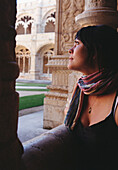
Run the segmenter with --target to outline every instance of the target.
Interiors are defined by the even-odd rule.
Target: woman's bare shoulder
[[[118,97],[117,95],[115,106],[115,119],[117,126],[118,124]]]

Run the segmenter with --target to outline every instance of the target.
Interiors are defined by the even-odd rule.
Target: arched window
[[[55,13],[56,12],[52,13],[47,17],[46,22],[45,28],[45,32],[55,32]]]
[[[21,24],[19,24],[16,30],[17,34],[20,34],[18,35],[23,34],[24,34],[24,26]]]
[[[31,61],[30,52],[28,49],[24,48],[20,48],[16,53],[16,60],[18,64],[20,69],[20,73],[29,73],[31,65]]]
[[[48,67],[46,67],[46,65],[51,58],[54,54],[54,49],[52,48],[48,50],[44,53],[43,58],[43,73],[46,74],[51,74],[52,73],[52,69]]]
[[[31,28],[32,24],[30,22],[27,28],[26,33],[27,34],[31,34]]]
[[[33,18],[29,16],[25,16],[20,19],[21,20],[16,21],[16,30],[17,34],[31,34],[31,29],[33,21]]]
[[[45,28],[45,32],[55,32],[55,23],[52,21],[48,21],[46,24]]]

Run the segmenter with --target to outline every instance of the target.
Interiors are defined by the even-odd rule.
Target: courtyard
[[[40,101],[39,103],[37,99],[36,104],[40,106],[31,105],[33,106],[30,106],[29,104],[29,108],[24,109],[20,109],[19,111],[18,124],[18,136],[21,142],[24,144],[27,142],[31,142],[33,140],[38,136],[47,131],[47,129],[43,129],[43,105],[40,105]],[[36,98],[38,94],[39,97],[41,94],[45,94],[46,92],[47,87],[46,86],[51,83],[50,81],[40,80],[31,81],[25,80],[17,80],[16,83],[16,90],[19,94],[20,99],[23,97],[29,97],[29,101],[30,101],[28,104],[32,103],[32,95],[35,99]],[[22,104],[21,102],[19,105]],[[26,108],[26,105],[25,106]]]

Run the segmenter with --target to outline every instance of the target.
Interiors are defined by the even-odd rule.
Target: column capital
[[[85,0],[85,10],[84,12],[80,14],[75,17],[76,22],[78,22],[81,26],[82,27],[90,25],[99,25],[104,24],[109,25],[115,28],[117,28],[118,26],[118,19],[117,4],[116,0]]]
[[[117,3],[116,0],[85,0],[85,10],[94,10],[100,8],[101,9],[105,8],[106,10],[106,8],[114,10],[118,9],[115,7],[117,7]]]

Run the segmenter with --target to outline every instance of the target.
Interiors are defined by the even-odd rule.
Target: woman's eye
[[[79,43],[78,41],[77,41],[76,40],[74,44],[75,46],[80,44]]]

